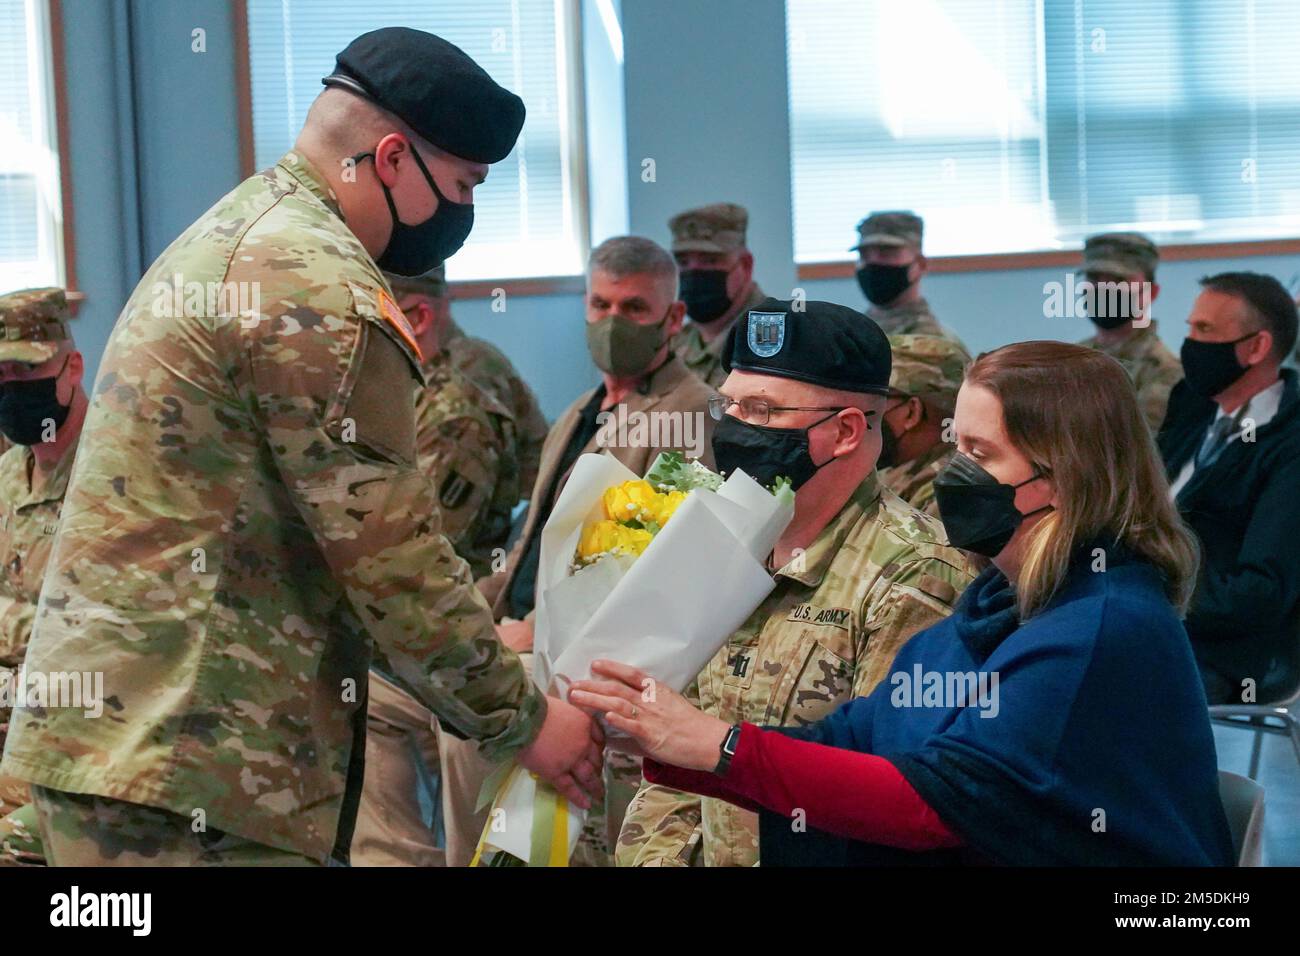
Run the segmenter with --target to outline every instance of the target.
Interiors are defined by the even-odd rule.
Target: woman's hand
[[[599,659],[591,664],[594,679],[574,682],[569,695],[571,702],[597,715],[603,716],[610,726],[634,737],[643,754],[661,762],[689,769],[712,771],[718,763],[721,745],[730,727],[725,721],[696,709],[680,694],[633,667]]]

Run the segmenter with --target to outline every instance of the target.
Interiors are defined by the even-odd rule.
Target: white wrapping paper
[[[604,517],[602,497],[606,489],[639,477],[611,457],[589,454],[580,456],[542,532],[534,630],[534,681],[544,690],[563,696],[572,681],[590,677],[590,661],[604,658],[632,665],[680,693],[776,584],[763,564],[793,515],[793,500],[772,495],[738,469],[716,492],[693,489],[639,557],[610,556],[574,573],[571,567],[583,526]],[[536,780],[528,773],[518,773],[495,803],[494,824],[485,835],[484,844],[525,860],[529,859]],[[583,811],[569,807],[569,855],[581,832]]]

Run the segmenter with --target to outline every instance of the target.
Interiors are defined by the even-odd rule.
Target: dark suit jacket
[[[1300,398],[1295,371],[1283,369],[1284,392],[1276,416],[1256,430],[1254,442],[1232,441],[1212,464],[1196,471],[1177,496],[1178,511],[1197,535],[1203,551],[1196,593],[1185,623],[1199,661],[1214,668],[1237,688],[1246,677],[1263,686],[1270,666],[1281,663],[1288,671],[1293,665],[1300,640],[1300,452]],[[1198,449],[1218,408],[1213,402],[1190,393],[1184,380],[1172,391],[1168,414],[1156,438],[1170,479],[1174,480]]]

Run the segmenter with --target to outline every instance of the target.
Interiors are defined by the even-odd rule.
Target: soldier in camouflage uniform
[[[727,376],[721,365],[721,357],[730,333],[738,318],[766,297],[753,278],[753,256],[747,246],[748,211],[734,203],[718,203],[678,213],[668,222],[673,241],[671,249],[680,270],[680,296],[685,301],[689,320],[672,341],[673,351],[692,372],[708,385],[716,388]]]
[[[88,403],[82,384],[84,362],[73,341],[68,325],[70,315],[64,290],[44,287],[0,296],[0,431],[14,442],[0,458],[0,640],[0,680],[16,690],[44,577]],[[42,851],[27,783],[0,774],[0,865],[42,862]],[[0,701],[0,753],[3,749],[12,708]]]
[[[776,587],[720,649],[685,695],[706,712],[728,721],[799,727],[819,720],[847,700],[868,694],[887,674],[897,651],[913,634],[948,615],[971,576],[964,554],[946,545],[942,526],[882,487],[874,470],[879,444],[868,426],[851,449],[827,459],[831,441],[850,442],[844,435],[850,421],[833,413],[863,409],[869,423],[883,408],[889,380],[889,345],[880,330],[853,310],[833,305],[825,323],[816,318],[827,304],[808,301],[804,314],[789,313],[789,304],[769,299],[749,320],[751,342],[763,343],[754,326],[777,308],[785,309],[785,324],[800,323],[769,356],[750,349],[738,333],[732,355],[733,370],[720,391],[749,426],[760,424],[743,402],[761,395],[770,405],[793,409],[769,412],[770,428],[806,428],[813,462],[827,458],[809,481],[796,489],[796,514],[774,553]],[[644,782],[625,816],[617,850],[618,866],[753,865],[758,861],[757,815],[724,802]],[[723,419],[713,444],[720,469],[729,467]],[[840,438],[831,434],[830,422],[839,422]],[[860,402],[845,409],[849,392]]]
[[[922,251],[923,219],[909,211],[872,212],[858,224],[859,241],[849,249],[860,256],[855,278],[870,304],[866,314],[887,334],[921,334],[947,337],[961,346],[961,341],[956,334],[938,322],[921,293],[921,281],[929,265]]]
[[[465,336],[453,323],[447,309],[445,271],[442,267],[418,279],[386,274],[399,307],[408,318],[425,357],[424,370],[428,383],[417,398],[417,447],[422,465],[429,471],[439,491],[444,533],[468,562],[476,578],[489,574],[495,549],[503,557],[514,509],[531,487],[524,480],[535,481],[546,427],[531,391],[500,353],[487,343]]]
[[[947,463],[955,446],[951,441],[950,427],[957,393],[970,358],[961,345],[949,339],[925,335],[894,335],[889,337],[893,362],[890,377],[890,402],[882,415],[882,452],[877,466],[882,484],[918,510],[939,517],[933,487],[934,478]]]
[[[461,347],[457,354],[472,365],[458,368],[450,350],[445,267],[440,267],[417,279],[385,274],[399,306],[409,320],[422,353],[427,384],[418,394],[416,443],[420,462],[438,490],[444,532],[477,578],[490,574],[494,549],[503,557],[513,510],[521,496],[520,444],[514,411],[468,375],[498,354],[490,345]],[[464,865],[468,858],[459,846],[438,847],[422,809],[422,793],[440,770],[440,735],[433,713],[385,674],[371,670],[366,751],[367,774],[352,845],[352,860],[359,865]],[[510,396],[509,379],[517,381],[531,411],[540,419],[532,392],[512,373],[497,380],[502,395]],[[536,480],[536,456],[529,467]],[[478,342],[460,334],[460,343]]]
[[[420,31],[392,28],[363,35],[342,52],[295,145],[275,166],[243,182],[185,231],[149,269],[119,317],[103,357],[27,652],[29,670],[102,673],[105,694],[101,718],[65,704],[16,708],[1,769],[31,783],[49,858],[56,864],[345,862],[362,781],[366,678],[372,654],[456,734],[478,740],[494,758],[514,757],[584,805],[600,790],[600,732],[577,708],[539,693],[495,634],[490,612],[439,527],[436,490],[416,462],[414,402],[422,375],[419,348],[375,261],[410,272],[428,271],[463,241],[472,186],[513,147],[524,107],[453,45]],[[433,230],[398,229],[400,203],[408,220],[437,223]]]
[[[523,495],[528,495],[536,479],[541,450],[547,433],[547,425],[533,392],[504,353],[483,339],[466,335],[450,314],[450,297],[443,265],[424,276],[412,278],[387,275],[401,308],[414,323],[431,322],[433,336],[454,370],[509,410],[516,436],[520,487]]]
[[[1096,334],[1080,343],[1108,354],[1123,366],[1134,384],[1142,411],[1153,434],[1164,420],[1171,389],[1184,377],[1180,360],[1158,337],[1156,321],[1150,317],[1150,307],[1159,292],[1155,272],[1159,257],[1158,248],[1148,237],[1134,231],[1094,235],[1085,240],[1082,274],[1095,290],[1090,318],[1097,327]],[[1108,287],[1125,292],[1114,303],[1108,302]]]

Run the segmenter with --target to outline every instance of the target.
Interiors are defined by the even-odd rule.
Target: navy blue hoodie
[[[1216,756],[1204,694],[1186,634],[1153,567],[1112,547],[1106,549],[1107,571],[1093,571],[1091,550],[1082,549],[1061,589],[1048,606],[1021,625],[1008,579],[993,566],[970,584],[951,617],[915,635],[897,656],[889,677],[869,696],[851,701],[809,728],[783,728],[788,735],[884,757],[892,762],[948,826],[965,838],[966,849],[919,854],[845,840],[789,840],[789,822],[765,813],[761,831],[764,863],[935,863],[979,861],[1017,865],[1232,865],[1231,835],[1218,794]],[[955,677],[963,673],[985,694],[959,705]],[[799,844],[819,859],[779,858]],[[954,694],[940,694],[938,681]]]

